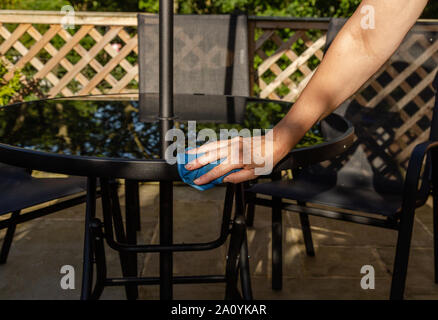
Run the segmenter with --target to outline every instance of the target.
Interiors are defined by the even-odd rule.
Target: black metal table
[[[160,225],[160,245],[136,245],[136,232],[139,228],[139,208],[138,181],[160,181],[160,191],[171,188],[172,182],[180,180],[176,166],[168,164],[160,155],[162,125],[159,120],[147,122],[139,121],[139,97],[103,95],[97,96],[51,99],[15,104],[0,108],[0,161],[15,166],[49,172],[88,177],[84,249],[84,260],[82,298],[98,297],[104,286],[125,285],[128,298],[136,298],[138,284],[160,284],[162,298],[172,298],[172,283],[218,282],[226,281],[228,298],[236,298],[238,271],[245,281],[249,281],[247,256],[243,237],[245,233],[243,185],[228,186],[226,196],[229,200],[234,198],[237,204],[234,220],[231,216],[231,208],[225,205],[220,238],[209,243],[193,244],[173,244],[172,223]],[[253,98],[191,95],[174,95],[175,107],[175,121],[196,120],[206,122],[240,123],[251,126],[251,111],[258,108],[270,108],[287,110],[292,104]],[[353,129],[348,121],[334,114],[323,120],[322,127],[331,128],[325,142],[309,147],[295,149],[276,166],[275,171],[309,164],[332,158],[343,152],[353,141]],[[226,276],[194,277],[172,277],[172,252],[206,250],[221,246],[231,233]],[[140,252],[160,252],[160,278],[137,278],[136,256]],[[122,265],[123,278],[107,279],[103,250],[103,237],[110,247],[119,251]],[[126,196],[126,229],[123,225],[114,179],[124,179]],[[165,217],[172,221],[172,193],[160,192],[160,218]],[[209,101],[228,111],[223,118],[213,113],[193,112],[193,106],[201,106]],[[103,227],[95,217],[96,190],[100,183],[104,216]],[[158,94],[142,95],[142,100],[155,101],[158,106]],[[93,274],[93,259],[96,263],[97,274],[95,290],[92,290]],[[243,285],[244,297],[250,297],[250,288]],[[272,116],[270,120],[274,124],[280,118]],[[243,106],[244,111],[239,113],[237,106]]]

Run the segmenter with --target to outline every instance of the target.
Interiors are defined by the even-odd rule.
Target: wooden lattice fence
[[[64,15],[59,12],[29,11],[12,11],[0,10],[0,58],[7,66],[6,80],[11,78],[17,69],[39,81],[47,97],[111,93],[138,93],[137,37],[136,33],[137,19],[135,13],[75,13],[75,29],[63,29]],[[425,26],[420,24],[416,28],[422,32],[415,34],[404,43],[403,58],[412,61],[406,66],[398,65],[396,55],[356,93],[355,98],[365,108],[374,108],[386,103],[390,110],[399,112],[402,122],[397,130],[389,134],[391,141],[387,141],[388,133],[383,128],[375,128],[378,140],[388,153],[404,164],[414,145],[427,137],[433,99],[431,83],[438,64],[438,42],[436,36],[438,24],[429,24]],[[250,77],[254,95],[266,98],[290,101],[295,101],[314,73],[323,56],[323,51],[329,19],[301,19],[262,17],[249,17]]]
[[[280,100],[295,101],[312,76],[323,56],[323,50],[326,40],[325,36],[330,19],[304,19],[266,18],[254,17],[249,23],[250,45],[250,50],[255,67],[254,73],[251,78],[256,83],[252,86],[259,97]]]
[[[41,79],[41,83],[47,88],[46,93],[48,97],[109,93],[117,93],[136,92],[138,79],[136,22],[136,13],[76,13],[74,22],[75,28],[70,30],[63,29],[64,14],[57,12],[13,11],[1,10],[0,15],[0,56],[9,68],[6,80],[11,78],[15,70],[23,69],[35,79]],[[251,70],[255,93],[260,96],[291,101],[295,100],[310,78],[323,55],[322,49],[325,43],[324,35],[328,25],[328,19],[290,19],[249,17],[249,28],[251,61],[256,63],[256,68]]]
[[[367,109],[373,109],[375,114],[380,113],[382,119],[365,129],[379,147],[381,149],[405,168],[407,167],[407,161],[415,145],[427,139],[429,135],[432,116],[432,109],[434,102],[434,93],[432,82],[438,70],[438,23],[432,23],[424,24],[418,23],[407,36],[398,50],[385,64],[354,96],[359,105]],[[392,119],[387,119],[387,115],[392,115]]]
[[[0,55],[8,65],[9,71],[5,76],[6,81],[12,77],[15,70],[23,69],[34,78],[41,79],[43,85],[47,87],[47,96],[52,97],[59,95],[67,96],[92,94],[136,92],[135,88],[138,80],[138,66],[136,61],[137,49],[137,39],[135,28],[137,24],[135,14],[117,13],[81,13],[75,14],[75,29],[63,29],[64,15],[57,12],[0,11],[0,34],[2,42],[0,44]]]

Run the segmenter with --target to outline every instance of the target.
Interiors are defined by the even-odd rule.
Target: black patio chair
[[[179,95],[174,101],[175,120],[180,121],[193,120],[212,123],[228,122],[243,123],[243,119],[246,102],[245,97],[249,96],[249,75],[247,21],[246,15],[174,15],[174,93]],[[159,120],[159,106],[157,97],[159,90],[159,21],[158,15],[138,14],[139,80],[139,106],[140,120],[146,122],[155,122]],[[137,276],[137,262],[136,254],[121,255],[122,272],[124,277],[132,277]],[[243,195],[243,190],[235,191],[232,185],[228,184],[226,192],[223,221],[228,221],[234,198],[234,193]],[[185,99],[190,94],[206,95],[204,105],[190,106]],[[127,299],[135,299],[138,295],[137,284],[127,286]],[[248,278],[242,283],[246,297],[251,296]],[[135,201],[138,202],[138,181],[131,181],[130,185],[135,189]],[[196,251],[203,250],[197,245],[188,245],[188,249],[179,251]],[[115,204],[115,213],[121,212],[117,199],[112,199]],[[119,218],[117,228],[124,229]],[[243,261],[241,266],[241,270],[248,267]],[[215,280],[203,278],[203,282]],[[119,241],[127,240],[122,236]],[[135,244],[136,240],[131,240],[131,244]],[[242,272],[243,278],[248,273]],[[228,298],[233,294],[227,293]],[[232,95],[238,98],[228,97]]]
[[[425,105],[415,108],[415,104],[406,102],[394,103],[393,92],[387,93],[376,106],[363,105],[359,102],[367,101],[362,97],[348,100],[337,110],[354,124],[357,140],[351,148],[339,158],[332,161],[315,165],[295,171],[292,180],[279,180],[271,182],[256,184],[247,190],[247,224],[252,225],[254,217],[254,205],[258,204],[272,207],[272,288],[278,290],[282,289],[282,210],[299,213],[306,251],[309,256],[314,256],[314,251],[308,215],[312,215],[390,229],[398,231],[398,236],[390,296],[391,299],[403,299],[415,209],[425,204],[429,194],[433,194],[434,208],[435,283],[438,283],[438,195],[436,187],[438,183],[438,168],[431,163],[437,163],[438,129],[438,75],[431,87],[431,79],[437,71],[437,53],[426,50],[424,46],[437,40],[437,32],[428,31],[423,22],[412,29],[397,51],[381,71],[374,76],[364,87],[372,91],[371,87],[385,89],[392,79],[389,75],[404,77],[401,86],[412,87],[418,92],[418,99],[424,100]],[[422,138],[430,126],[429,140],[411,147],[397,145],[400,134],[406,132],[410,139]],[[405,130],[406,113],[414,114],[422,106],[423,112],[415,116],[420,133],[413,133]],[[332,19],[327,36],[328,46],[346,21],[345,19]],[[404,165],[398,161],[407,151],[411,154],[405,177],[399,167]],[[262,199],[257,194],[272,196],[272,200]],[[296,204],[285,202],[281,199],[295,200]],[[410,70],[414,59],[417,64],[414,69]],[[308,206],[308,204],[324,205],[324,207]],[[341,209],[348,209],[356,213],[347,213]],[[432,121],[429,116],[431,109],[433,109]],[[380,91],[374,90],[374,96],[378,95]],[[422,75],[424,79],[418,79],[418,74]],[[421,54],[429,54],[424,59]]]
[[[0,221],[0,230],[7,229],[0,254],[0,264],[6,263],[17,225],[79,204],[85,202],[86,179],[78,177],[56,178],[38,178],[32,177],[30,170],[20,168],[0,163],[0,216],[11,213],[10,217]],[[56,202],[28,212],[22,213],[23,210],[38,205],[53,201],[56,200]]]

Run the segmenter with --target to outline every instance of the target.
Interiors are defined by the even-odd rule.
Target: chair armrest
[[[423,167],[424,159],[428,152],[433,149],[438,148],[438,141],[426,141],[415,146],[415,147],[411,154],[406,175],[403,193],[403,208],[406,210],[411,210],[415,209],[419,182],[420,180],[421,171]]]

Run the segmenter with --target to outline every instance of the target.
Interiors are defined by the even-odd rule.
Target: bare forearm
[[[397,48],[406,34],[418,18],[426,5],[428,0],[364,0],[354,14],[347,22],[337,36],[311,80],[291,110],[274,130],[275,136],[292,148],[312,126],[316,122],[329,114],[359,89],[383,64],[393,53]],[[364,16],[360,11],[362,7],[369,5],[375,9],[375,29],[362,29],[361,22]]]

